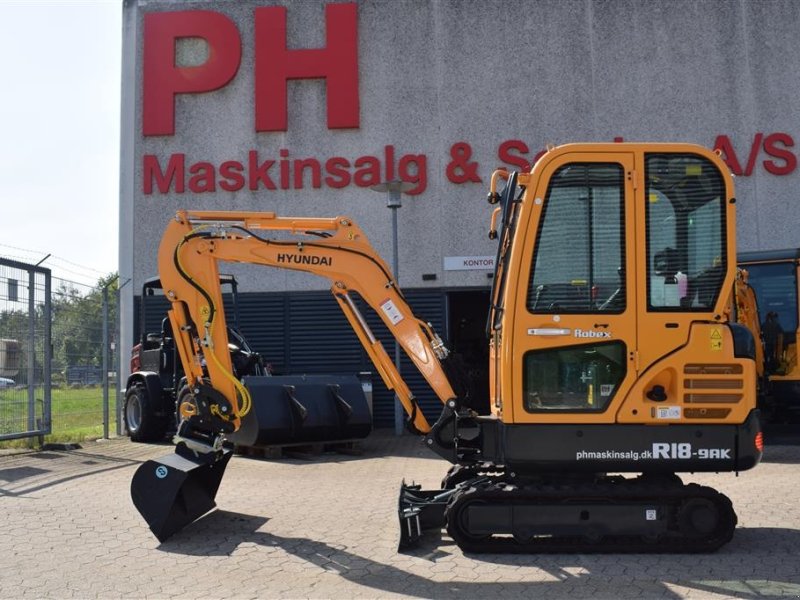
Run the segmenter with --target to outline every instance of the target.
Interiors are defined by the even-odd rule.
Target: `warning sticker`
[[[395,325],[402,321],[403,317],[401,313],[391,299],[385,299],[380,305],[381,309],[392,324]]]
[[[710,349],[713,351],[721,351],[723,348],[723,339],[721,331],[719,328],[712,328],[710,335]]]

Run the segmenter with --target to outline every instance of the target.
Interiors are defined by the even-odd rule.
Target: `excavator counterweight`
[[[711,488],[681,481],[678,472],[741,472],[758,465],[764,448],[756,401],[755,343],[749,330],[730,319],[736,271],[733,178],[718,154],[692,144],[570,144],[548,150],[528,173],[494,172],[488,199],[494,205],[489,234],[498,244],[486,332],[489,363],[489,410],[477,411],[441,338],[411,311],[387,266],[352,219],[342,216],[328,219],[280,217],[272,213],[179,212],[166,229],[159,252],[159,273],[172,307],[169,314],[191,393],[181,405],[182,423],[177,437],[179,457],[143,464],[132,483],[132,496],[159,540],[211,508],[226,460],[225,440],[247,439],[262,444],[276,437],[261,425],[269,419],[308,420],[307,406],[325,406],[331,418],[350,419],[357,415],[337,386],[328,385],[317,401],[304,404],[294,383],[239,379],[232,368],[219,285],[218,262],[245,262],[312,273],[329,279],[332,293],[386,386],[394,391],[408,415],[408,428],[424,437],[424,445],[453,465],[437,490],[402,484],[398,507],[402,548],[419,543],[427,528],[444,529],[463,550],[473,552],[709,552],[730,541],[738,521],[729,498]],[[375,311],[443,404],[441,416],[431,425],[351,295],[356,294]],[[186,475],[170,484],[153,480],[174,470]]]

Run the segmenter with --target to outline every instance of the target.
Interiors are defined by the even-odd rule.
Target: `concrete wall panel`
[[[134,163],[122,171],[131,173],[132,217],[122,209],[122,274],[132,276],[135,290],[155,270],[157,243],[166,221],[177,208],[248,210],[273,210],[284,215],[354,215],[385,259],[391,260],[390,215],[383,196],[362,187],[312,189],[308,177],[302,189],[199,193],[143,194],[143,155],[156,155],[164,165],[172,154],[185,153],[187,165],[198,162],[248,161],[248,152],[256,150],[260,160],[279,159],[283,148],[291,159],[374,156],[383,162],[386,145],[394,146],[395,162],[405,154],[425,155],[427,186],[423,194],[404,197],[400,214],[400,279],[405,287],[486,285],[486,271],[443,271],[444,256],[494,255],[496,245],[485,237],[490,209],[484,202],[491,170],[501,164],[497,148],[505,140],[520,140],[530,147],[530,158],[546,144],[574,141],[608,141],[619,135],[630,141],[691,141],[711,147],[719,135],[727,135],[744,170],[756,139],[751,173],[738,176],[739,246],[748,250],[800,246],[800,211],[795,192],[799,175],[784,158],[767,155],[763,141],[774,132],[789,134],[791,142],[774,146],[795,153],[794,139],[800,136],[800,75],[795,62],[800,50],[800,4],[787,0],[700,1],[592,0],[550,1],[362,0],[358,5],[360,128],[330,131],[326,126],[326,86],[322,80],[290,82],[288,131],[257,134],[254,129],[254,9],[262,6],[287,5],[289,48],[324,46],[324,1],[181,2],[161,0],[128,2],[125,8],[136,20],[135,79],[124,81],[124,94],[135,99]],[[242,62],[234,81],[220,90],[176,98],[176,136],[143,137],[141,124],[142,20],[146,12],[198,9],[222,12],[236,22],[242,41]],[[327,282],[288,272],[237,268],[244,290],[325,289]],[[468,142],[481,181],[455,184],[446,175],[455,143]],[[181,60],[202,60],[202,43],[181,41]],[[787,175],[770,174],[764,163],[770,160]],[[436,273],[436,281],[422,282],[422,273]]]

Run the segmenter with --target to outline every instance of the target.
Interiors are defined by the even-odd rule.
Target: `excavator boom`
[[[159,269],[166,293],[172,304],[169,314],[175,332],[179,332],[181,361],[190,367],[190,386],[203,386],[206,378],[230,405],[229,424],[233,432],[240,427],[240,415],[250,407],[247,392],[232,374],[227,348],[228,341],[218,277],[218,263],[223,262],[249,263],[307,272],[327,278],[331,283],[330,290],[388,388],[394,390],[410,418],[410,426],[422,433],[429,431],[430,426],[395,366],[361,314],[352,296],[354,291],[373,308],[442,402],[456,397],[439,361],[447,357],[447,350],[429,325],[416,318],[399,290],[387,265],[377,254],[359,227],[348,217],[321,219],[282,218],[270,213],[238,213],[181,211],[165,230],[159,253]],[[264,232],[278,232],[284,234],[281,238],[267,236]]]

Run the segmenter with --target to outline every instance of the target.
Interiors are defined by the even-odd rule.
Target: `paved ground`
[[[42,451],[0,457],[0,598],[390,598],[394,597],[465,598],[567,597],[572,598],[715,598],[800,595],[800,446],[768,446],[762,466],[738,476],[723,474],[690,478],[716,487],[731,497],[739,515],[739,528],[732,543],[716,554],[696,556],[605,555],[565,555],[543,556],[465,555],[447,538],[429,541],[411,554],[397,554],[396,494],[403,477],[435,487],[447,466],[424,450],[415,438],[376,435],[364,442],[364,456],[325,455],[313,461],[233,458],[217,498],[220,509],[159,545],[129,501],[129,483],[138,463],[171,451],[171,447],[133,444],[124,439],[88,444],[76,451]]]

